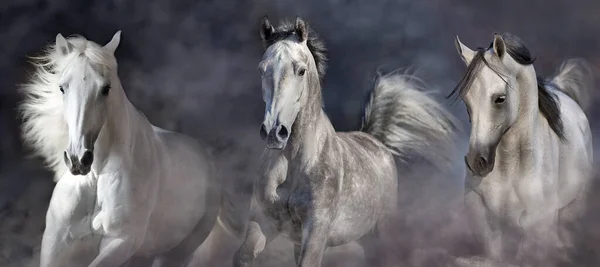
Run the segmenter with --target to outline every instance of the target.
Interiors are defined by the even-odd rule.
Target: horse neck
[[[323,103],[319,78],[315,71],[309,78],[309,90],[306,104],[301,108],[293,125],[289,143],[285,150],[285,154],[290,162],[300,162],[301,166],[305,166],[307,162],[316,159],[315,155],[318,155],[327,139],[335,137],[335,131],[331,123],[325,114],[322,108]]]
[[[133,105],[128,99],[119,81],[117,90],[112,90],[111,93],[115,93],[115,98],[108,108],[105,123],[101,131],[96,144],[97,152],[94,158],[102,159],[115,152],[122,153],[127,153],[131,154],[136,153],[136,148],[135,144],[145,139],[146,133],[151,131],[151,125],[146,119]]]
[[[517,77],[520,103],[519,107],[517,120],[515,122],[503,137],[499,145],[500,151],[510,151],[507,157],[511,157],[517,160],[517,157],[531,157],[536,156],[531,151],[536,151],[535,145],[540,137],[540,133],[539,129],[542,125],[544,119],[539,108],[538,86],[534,67],[531,65],[525,67]],[[529,153],[520,153],[520,151],[526,151]],[[518,153],[513,155],[513,151]],[[528,159],[518,159],[524,161]]]

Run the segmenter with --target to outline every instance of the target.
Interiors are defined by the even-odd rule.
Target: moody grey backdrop
[[[463,123],[463,132],[457,142],[456,165],[448,170],[435,170],[423,163],[410,170],[401,165],[401,205],[398,211],[398,230],[388,252],[396,256],[399,265],[416,266],[437,266],[449,262],[452,255],[467,255],[479,252],[479,247],[470,239],[460,203],[463,174],[462,157],[466,150],[469,128],[463,103],[452,104],[442,97],[449,93],[465,69],[454,49],[454,36],[459,35],[464,43],[473,48],[488,45],[496,31],[510,31],[523,39],[537,58],[535,65],[538,73],[551,74],[561,61],[570,57],[585,57],[596,69],[600,64],[600,2],[593,0],[566,1],[546,0],[460,1],[456,0],[390,1],[311,0],[245,1],[219,0],[88,0],[0,0],[0,266],[37,266],[45,213],[52,190],[51,174],[44,170],[39,159],[30,158],[19,137],[19,121],[16,110],[19,99],[17,85],[25,80],[30,69],[25,55],[35,55],[46,43],[53,42],[57,33],[65,35],[80,34],[101,44],[107,43],[117,30],[122,30],[122,41],[116,53],[121,80],[131,102],[144,112],[155,125],[184,133],[205,141],[215,150],[226,188],[237,195],[236,203],[248,201],[251,184],[263,145],[258,134],[264,107],[257,68],[262,52],[258,29],[260,18],[267,14],[273,22],[299,15],[326,41],[330,61],[324,84],[325,109],[337,130],[357,130],[364,97],[378,68],[386,70],[411,67]],[[589,204],[589,216],[581,223],[587,231],[581,235],[582,253],[592,267],[600,262],[592,254],[600,245],[599,197]],[[261,257],[262,266],[277,266],[291,263],[292,247],[283,240],[278,240]],[[359,250],[349,244],[326,255],[326,266],[360,266]],[[598,108],[587,113],[597,137]],[[221,264],[229,266],[224,258]]]

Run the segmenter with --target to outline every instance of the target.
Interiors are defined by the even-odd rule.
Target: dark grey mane
[[[543,115],[547,120],[552,130],[556,133],[560,140],[565,140],[565,136],[563,126],[559,104],[557,96],[548,90],[548,85],[543,77],[537,75],[538,93],[538,106]],[[476,75],[481,68],[483,63],[499,75],[498,70],[494,69],[485,58],[484,55],[487,50],[493,47],[493,43],[487,48],[477,48],[477,52],[468,66],[465,74],[447,98],[452,97],[455,101],[463,98],[471,87],[475,79]],[[506,47],[506,51],[514,60],[523,65],[530,65],[534,63],[535,59],[531,55],[530,51],[523,43],[520,38],[510,33],[503,33],[499,35],[503,38]]]
[[[325,44],[317,35],[307,24],[306,27],[308,36],[307,41],[307,45],[313,56],[319,76],[322,80],[324,76],[326,69],[326,61],[327,61]],[[301,36],[303,34],[297,32],[296,25],[289,21],[283,21],[276,29],[276,30],[264,39],[264,45],[265,49],[277,42],[286,39],[292,35],[297,35]]]

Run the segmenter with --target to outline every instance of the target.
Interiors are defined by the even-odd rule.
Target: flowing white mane
[[[91,63],[102,65],[114,70],[117,65],[114,55],[99,45],[80,36],[72,36],[67,39],[73,48],[70,54],[64,55],[57,49],[55,44],[49,45],[40,56],[32,57],[32,63],[36,69],[28,82],[20,87],[26,99],[20,104],[20,112],[23,119],[22,130],[22,135],[26,144],[32,147],[35,154],[44,158],[47,165],[54,173],[54,181],[58,180],[67,169],[63,161],[63,152],[67,146],[68,140],[67,124],[64,120],[63,109],[63,97],[59,87],[60,74],[72,60],[87,60]]]

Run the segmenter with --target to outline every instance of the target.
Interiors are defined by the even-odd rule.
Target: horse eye
[[[59,86],[59,88],[62,94],[63,93],[64,95],[64,90],[62,86]]]
[[[496,97],[494,101],[496,105],[497,104],[503,104],[505,102],[506,98],[506,96],[499,96],[497,97]]]
[[[298,74],[300,76],[304,76],[306,69],[301,69]]]
[[[107,96],[111,88],[111,86],[109,85],[105,85],[102,89],[101,93],[102,93],[103,96]]]

